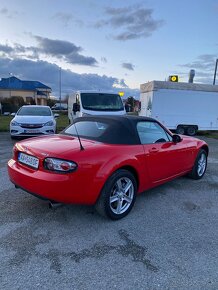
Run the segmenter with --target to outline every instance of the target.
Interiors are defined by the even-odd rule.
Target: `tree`
[[[12,113],[13,112],[17,112],[20,107],[24,105],[25,105],[24,99],[20,96],[13,96],[9,98],[3,98],[1,102],[2,104],[2,111],[4,112],[8,112]]]
[[[57,100],[52,99],[48,99],[47,101],[47,105],[50,107],[54,106],[57,101]]]
[[[135,100],[133,96],[129,96],[127,99],[126,104],[126,108],[128,108],[128,110],[126,111],[133,112],[134,111],[135,103],[136,100]]]
[[[20,96],[11,96],[13,97],[9,98],[9,102],[13,105],[17,107],[20,107],[24,105],[25,104],[24,99]]]

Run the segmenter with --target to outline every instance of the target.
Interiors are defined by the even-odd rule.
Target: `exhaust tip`
[[[49,202],[49,208],[51,209],[55,209],[62,206],[63,204],[62,203],[54,202]]]

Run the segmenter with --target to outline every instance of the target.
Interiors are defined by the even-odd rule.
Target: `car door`
[[[154,183],[177,175],[185,171],[189,165],[187,157],[188,151],[187,146],[180,142],[176,143],[172,142],[172,137],[158,122],[152,121],[141,121],[137,123],[137,129],[139,136],[140,140],[143,145],[145,157],[145,161],[149,174],[150,180]]]

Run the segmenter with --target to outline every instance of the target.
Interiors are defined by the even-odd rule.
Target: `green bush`
[[[9,98],[4,98],[1,100],[2,108],[2,113],[6,112],[10,112],[10,113],[14,112],[18,112],[17,111],[21,106],[25,105],[25,103],[22,97],[17,96],[13,96]]]

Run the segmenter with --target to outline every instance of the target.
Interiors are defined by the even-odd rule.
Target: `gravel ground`
[[[207,172],[202,180],[194,181],[184,177],[148,191],[138,197],[133,210],[126,218],[115,222],[101,218],[91,207],[69,205],[52,210],[48,209],[48,203],[40,200],[19,189],[15,189],[9,180],[7,175],[6,164],[11,155],[13,143],[7,133],[0,133],[0,271],[0,289],[119,289],[218,289],[218,229],[217,225],[218,215],[218,140],[203,138],[209,143],[210,149]]]

